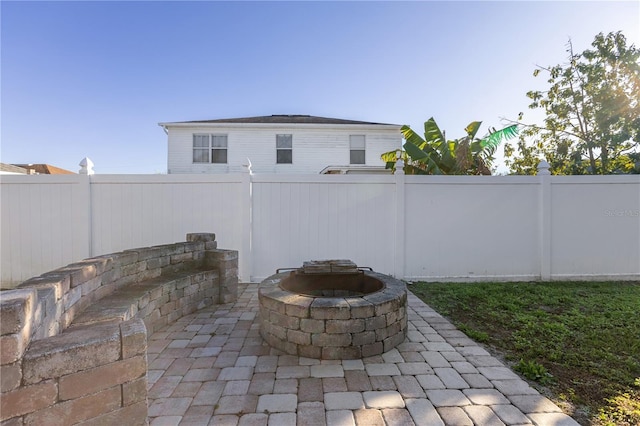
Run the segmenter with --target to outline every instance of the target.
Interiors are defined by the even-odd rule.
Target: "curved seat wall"
[[[45,424],[47,419],[55,418],[66,424],[82,422],[140,424],[147,423],[146,355],[147,335],[183,316],[210,305],[234,301],[237,294],[237,251],[218,249],[214,234],[187,234],[187,242],[135,249],[86,259],[27,280],[15,289],[1,292],[0,378],[1,382],[0,421],[12,424]]]

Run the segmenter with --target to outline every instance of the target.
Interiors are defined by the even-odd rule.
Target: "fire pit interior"
[[[290,275],[284,278],[280,283],[282,289],[290,292],[312,297],[360,297],[383,289],[384,286],[382,282],[370,276],[364,274],[364,271],[358,271],[354,273],[332,273],[310,274],[300,273],[293,271]]]
[[[293,355],[323,359],[353,359],[381,354],[393,348],[405,339],[407,327],[406,307],[407,303],[406,288],[404,283],[391,277],[358,267],[353,262],[346,260],[321,261],[305,262],[302,268],[280,272],[264,280],[259,287],[260,313],[260,331],[262,336],[271,346]]]

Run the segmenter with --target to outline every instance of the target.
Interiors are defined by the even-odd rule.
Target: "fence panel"
[[[395,219],[394,193],[395,187],[393,176],[312,176],[254,175],[252,190],[253,197],[252,254],[254,260],[252,278],[261,279],[274,273],[276,268],[301,266],[303,261],[314,259],[349,258],[359,265],[371,267],[378,271],[392,274],[394,262],[393,232]]]
[[[93,236],[92,246],[94,255],[116,252],[126,249],[184,241],[185,235],[190,232],[214,232],[220,247],[239,250],[243,225],[239,213],[241,209],[242,185],[240,175],[173,175],[139,176],[113,175],[115,176],[93,176],[91,190],[93,222],[92,220]]]
[[[3,284],[14,285],[29,278],[34,275],[57,268],[89,256],[89,207],[88,200],[89,182],[86,176],[2,176],[0,188],[0,235],[1,279]]]
[[[1,277],[3,285],[14,284],[38,274],[93,255],[184,240],[186,232],[215,232],[220,247],[238,250],[241,280],[260,280],[282,267],[296,267],[308,259],[348,258],[363,266],[410,280],[557,279],[612,278],[640,278],[640,177],[636,176],[521,176],[494,177],[371,175],[250,175],[246,173],[214,175],[1,176],[0,189]]]
[[[467,177],[407,176],[406,199],[405,278],[410,279],[442,280],[447,279],[530,279],[539,275],[538,232],[538,205],[539,191],[536,177]]]
[[[631,278],[640,276],[640,188],[638,176],[627,176],[561,177],[552,178],[551,189],[551,203],[552,207],[551,232],[552,251],[551,264],[552,275],[556,278]]]

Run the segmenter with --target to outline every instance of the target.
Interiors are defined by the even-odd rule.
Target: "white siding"
[[[255,127],[224,126],[218,125],[214,127],[201,126],[187,127],[168,127],[168,170],[169,174],[186,173],[233,173],[242,171],[244,164],[250,159],[254,173],[264,174],[283,173],[298,174],[302,173],[317,174],[327,166],[336,165],[343,166],[349,164],[349,136],[353,134],[361,134],[366,136],[366,166],[385,166],[380,159],[381,154],[401,147],[402,139],[398,126],[390,126],[347,125],[341,126],[284,126]],[[228,134],[228,164],[194,164],[192,158],[194,133]],[[293,164],[276,164],[276,134],[291,134],[293,138]]]

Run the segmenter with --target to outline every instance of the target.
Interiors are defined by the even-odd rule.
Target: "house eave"
[[[334,165],[328,166],[321,170],[318,174],[392,174],[392,171],[384,166],[362,165],[351,164],[342,166]]]
[[[162,122],[157,124],[167,131],[171,128],[183,129],[188,128],[227,129],[231,128],[238,129],[276,129],[280,128],[301,129],[320,129],[327,130],[331,129],[358,130],[372,130],[379,131],[383,130],[394,131],[400,131],[402,125],[390,124],[345,124],[305,123],[217,123],[195,122]]]

